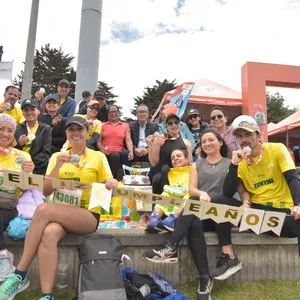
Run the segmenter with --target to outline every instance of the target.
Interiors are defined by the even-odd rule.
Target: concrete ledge
[[[243,265],[243,269],[226,281],[230,283],[236,283],[244,281],[252,281],[270,279],[300,279],[300,262],[296,238],[283,238],[273,237],[265,234],[257,236],[256,234],[248,232],[239,233],[235,231],[232,234],[232,238],[235,249]],[[140,229],[99,229],[94,235],[110,235],[118,237],[125,247],[125,253],[131,257],[134,269],[141,273],[156,272],[167,278],[173,283],[184,282],[191,280],[197,277],[197,272],[185,238],[180,248],[178,264],[154,264],[142,259],[141,254],[144,251],[149,250],[161,243],[169,234],[145,234],[144,230]],[[59,261],[69,263],[69,286],[72,287],[76,284],[78,262],[77,249],[81,242],[85,236],[73,235],[69,235],[60,241],[59,246]],[[207,250],[210,267],[215,266],[216,260],[216,256],[220,256],[220,248],[218,245],[216,234],[212,232],[205,233],[208,248]],[[23,249],[23,240],[15,241],[6,235],[6,245],[15,255],[15,266],[22,255]],[[39,288],[39,273],[36,259],[30,268],[29,273],[32,288]]]

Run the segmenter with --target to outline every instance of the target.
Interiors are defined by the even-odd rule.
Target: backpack
[[[118,238],[110,236],[101,236],[97,235],[88,237],[82,241],[78,253],[80,262],[79,267],[77,289],[77,300],[98,300],[103,299],[126,300],[126,293],[122,276],[122,256],[124,247]]]

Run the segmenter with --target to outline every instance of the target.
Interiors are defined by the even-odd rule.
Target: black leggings
[[[4,250],[6,247],[5,248],[4,232],[6,229],[10,221],[16,217],[17,215],[18,217],[18,212],[16,208],[14,209],[1,209],[0,207],[0,250]]]
[[[226,239],[222,240],[222,227],[225,223],[218,224],[209,219],[201,221],[199,218],[194,215],[183,215],[181,213],[176,223],[175,229],[172,235],[171,241],[176,245],[178,245],[187,232],[188,234],[188,241],[191,253],[192,253],[194,261],[200,276],[207,275],[209,274],[209,270],[207,256],[207,249],[204,231],[212,231],[216,230],[220,242],[220,238],[223,243]],[[241,202],[233,198],[227,198],[230,199],[234,202],[240,204]],[[191,196],[190,199],[198,200],[200,198]]]
[[[299,257],[300,255],[300,220],[296,220],[290,215],[290,209],[283,209],[270,207],[263,205],[256,204],[252,204],[252,208],[256,209],[260,209],[268,211],[273,211],[286,213],[287,215],[285,218],[280,237],[290,237],[288,238],[297,237],[298,239],[298,245]],[[226,245],[232,245],[231,236],[231,232],[232,224],[228,222],[226,223],[215,224],[219,240],[219,243],[221,246]],[[219,195],[212,198],[212,202],[216,203],[229,205],[236,206],[240,206],[241,202],[233,198],[229,198],[223,195]],[[272,232],[267,232],[272,235],[276,235]]]

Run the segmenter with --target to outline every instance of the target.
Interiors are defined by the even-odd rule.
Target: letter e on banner
[[[203,204],[203,203],[198,200],[187,199],[186,203],[183,210],[183,215],[188,215],[193,214],[198,217],[200,218],[201,216],[201,212]]]
[[[3,172],[4,184],[11,184],[16,186],[22,189],[24,189],[24,180],[23,173],[16,171],[8,170],[4,169]]]
[[[263,210],[254,209],[250,208],[244,208],[243,216],[242,219],[239,231],[244,231],[250,229],[258,235],[259,235],[261,226],[262,224],[265,211]]]
[[[273,231],[276,235],[280,236],[280,235],[285,218],[286,214],[285,213],[270,211],[266,211],[265,214],[262,226],[260,232],[261,233],[263,233],[269,231]]]

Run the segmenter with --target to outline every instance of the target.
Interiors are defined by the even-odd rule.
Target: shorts
[[[96,224],[95,232],[98,228],[100,219],[100,214],[95,213],[91,212],[93,216],[94,216],[97,221],[97,226]]]

